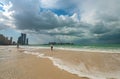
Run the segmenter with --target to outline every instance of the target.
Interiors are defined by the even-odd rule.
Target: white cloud
[[[57,9],[57,5],[56,5],[58,1],[59,0],[40,0],[41,6],[43,8],[55,8],[56,7]]]
[[[87,41],[91,39],[93,40],[92,42],[97,39],[95,37],[99,36],[99,38],[103,38],[102,39],[110,35],[112,35],[114,36],[118,34],[120,30],[120,15],[119,17],[120,11],[120,0],[105,0],[107,1],[101,0],[77,0],[69,0],[71,1],[63,0],[11,0],[11,3],[5,4],[4,6],[5,12],[0,13],[0,25],[2,25],[2,26],[15,28],[18,30],[22,30],[25,32],[32,33],[36,34],[36,36],[40,34],[41,38],[43,37],[45,39],[39,41],[49,41],[47,40],[45,40],[48,36],[50,40],[54,40],[51,38],[57,37],[54,39],[58,39],[56,38],[61,37],[65,40],[66,39],[72,39],[69,37],[73,37],[72,41],[76,41],[79,42],[80,40],[84,41],[86,40]],[[51,10],[58,9],[58,12],[59,12],[59,10],[63,10],[67,12],[69,14],[63,15],[59,15],[57,14],[53,11]],[[117,35],[116,38],[118,38]]]
[[[82,22],[94,25],[100,21],[96,18],[97,13],[96,15],[96,12],[91,10],[91,11],[83,13],[82,15],[81,13],[81,20]]]
[[[15,11],[12,11],[10,10],[12,6],[12,3],[10,2],[7,4],[5,4],[1,7],[3,7],[4,11],[0,12],[0,16],[1,20],[0,18],[0,24],[1,26],[0,27],[3,28],[10,28],[8,27],[12,28],[15,28],[14,22],[14,18],[12,17],[14,12]]]

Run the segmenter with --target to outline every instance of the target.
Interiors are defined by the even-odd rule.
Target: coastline
[[[87,79],[89,78],[81,77],[80,77],[74,74],[72,74],[64,70],[62,70],[57,67],[53,65],[52,61],[47,58],[39,58],[33,55],[25,54],[24,54],[22,49],[20,48],[21,49],[14,48],[10,48],[4,51],[7,47],[3,47],[2,51],[5,52],[0,56],[4,56],[6,55],[5,53],[9,54],[9,57],[5,58],[3,62],[3,60],[0,60],[1,61],[0,64],[0,78],[3,79]]]
[[[82,46],[78,47],[80,46],[76,47],[72,46],[66,46],[63,45],[59,46],[54,46],[54,49],[61,50],[73,51],[74,53],[74,51],[87,52],[93,52],[106,53],[120,53],[120,47],[118,46],[113,47],[111,46],[105,46],[107,47],[103,46],[104,47],[100,46],[97,47],[93,46]],[[31,48],[34,49],[32,48],[37,49],[50,49],[50,46],[21,46],[21,48]]]
[[[10,79],[12,78],[17,79],[21,79],[20,76],[22,76],[22,79],[57,79],[61,78],[64,79],[104,79],[118,79],[120,78],[119,73],[120,75],[120,53],[110,53],[87,51],[80,51],[57,49],[56,48],[52,51],[51,52],[50,48],[46,48],[42,47],[43,48],[29,47],[20,47],[18,50],[16,47],[8,46],[1,46],[0,49],[0,78],[3,79]],[[8,62],[3,62],[6,61]],[[2,57],[3,55],[3,59]],[[2,73],[3,72],[5,73]]]
[[[28,50],[23,53],[35,55],[41,58],[48,58],[52,60],[53,64],[61,69],[65,70],[73,74],[77,74],[80,78],[81,76],[83,77],[87,77],[91,79],[118,79],[120,78],[119,73],[120,75],[120,66],[119,68],[120,64],[120,54],[118,53],[111,53],[101,52],[85,51],[75,51],[59,49],[54,49],[53,51],[49,51],[51,50],[46,48],[45,49],[41,48],[40,49],[36,49],[31,51]]]

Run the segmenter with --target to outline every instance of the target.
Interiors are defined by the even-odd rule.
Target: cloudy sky
[[[13,36],[15,41],[19,37],[21,32],[26,33],[27,33],[31,44],[36,43],[34,44],[47,43],[50,41],[63,42],[72,42],[81,44],[82,43],[120,43],[120,0],[0,0],[0,34],[3,34],[7,36]]]

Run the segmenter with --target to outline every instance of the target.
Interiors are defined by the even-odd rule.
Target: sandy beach
[[[0,79],[120,79],[120,0],[0,0]]]
[[[0,49],[0,79],[120,79],[120,75],[119,77],[120,71],[120,54],[118,53],[109,53],[97,52],[79,51],[65,50],[55,49],[52,51],[48,48],[32,48],[26,47],[28,48],[23,47],[18,49],[15,47],[1,46]]]
[[[23,50],[15,48],[1,47],[0,48],[0,79],[89,79],[84,77],[80,77],[74,74],[72,74],[64,70],[62,70],[57,67],[53,65],[52,61],[47,58],[39,58],[33,55],[25,54],[24,55]]]
[[[80,77],[86,77],[90,79],[120,79],[120,75],[119,77],[120,71],[120,53],[103,52],[99,51],[100,52],[86,51],[82,51],[68,50],[56,48],[52,51],[51,52],[50,48],[42,48],[34,49],[36,48],[32,48],[25,50],[23,49],[25,54],[31,54],[41,58],[50,58],[48,59],[52,60],[53,64],[59,68],[69,72],[73,74],[75,74],[79,76]]]

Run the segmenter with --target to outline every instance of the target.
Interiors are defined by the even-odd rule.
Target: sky
[[[120,0],[0,0],[0,34],[4,34],[4,35],[9,37],[12,36],[16,41],[20,34],[21,33],[26,33],[28,36],[30,45],[31,44],[40,44],[47,43],[51,41],[62,42],[72,42],[78,44],[107,44],[105,43],[111,44],[115,43],[120,44]]]

